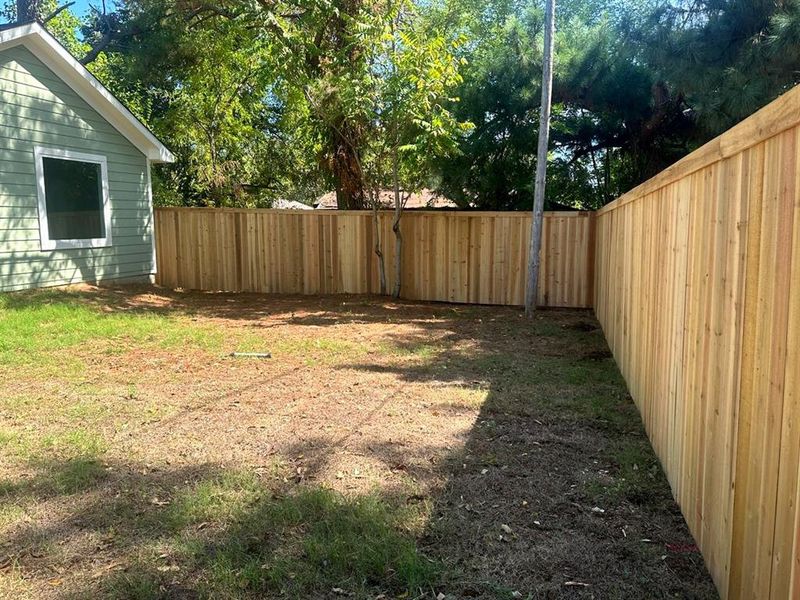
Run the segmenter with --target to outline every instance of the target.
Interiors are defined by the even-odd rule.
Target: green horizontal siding
[[[3,172],[12,175],[17,175],[19,179],[35,176],[35,170],[34,165],[29,162],[15,162],[9,161],[3,163]],[[122,183],[129,183],[142,185],[146,185],[146,174],[135,170],[127,171],[121,170],[117,172],[115,179]]]
[[[55,125],[45,131],[28,128],[21,126],[16,128],[18,135],[22,135],[38,144],[46,145],[55,143],[72,145],[80,148],[85,139],[75,133],[74,127],[62,125]],[[103,144],[106,150],[122,156],[138,157],[138,152],[130,152],[131,148],[119,142],[118,137],[95,130],[93,132],[97,139],[92,142]],[[19,123],[25,123],[24,119],[19,119]],[[54,142],[55,138],[59,141]]]
[[[21,215],[18,211],[38,207],[38,199],[36,184],[6,184],[1,180],[13,177],[20,179],[35,178],[35,174],[30,174],[0,173],[0,218],[7,218]],[[134,215],[133,210],[139,215],[150,215],[146,200],[147,184],[145,180],[134,182],[127,181],[123,178],[115,183],[109,182],[109,198],[112,203],[119,198],[118,211],[122,214]],[[145,196],[145,204],[125,201],[132,196]],[[39,217],[37,213],[27,216]]]
[[[37,203],[37,190],[34,174],[27,175],[11,173],[3,173],[0,177],[0,197],[6,196],[10,197],[33,199]],[[138,205],[139,203],[132,202],[132,195],[138,195],[146,192],[145,177],[144,173],[141,181],[131,182],[117,176],[112,176],[110,163],[109,165],[109,196],[112,201],[119,195],[121,203]],[[29,182],[32,178],[34,183]]]
[[[120,263],[144,263],[150,259],[150,252],[132,254],[125,252],[126,248],[122,247],[113,253],[107,252],[97,256],[88,255],[82,256],[72,255],[59,259],[52,257],[46,259],[21,261],[15,260],[0,261],[0,277],[19,277],[38,272],[43,269],[51,269],[55,271],[63,271],[75,268],[85,271],[97,268],[108,269]]]
[[[76,151],[86,151],[88,141],[92,147],[103,147],[103,153],[109,155],[109,158],[115,157],[121,160],[137,160],[141,154],[137,153],[130,153],[116,145],[105,144],[102,140],[88,139],[76,135],[70,136],[60,135],[56,133],[31,131],[20,128],[14,128],[15,138],[6,138],[0,132],[0,151],[8,151],[11,159],[13,152],[26,151],[26,147],[20,144],[21,140],[38,145],[48,146],[53,145]],[[24,154],[18,154],[16,158],[25,160]]]
[[[34,121],[45,122],[56,119],[61,124],[82,127],[88,122],[95,129],[114,134],[114,128],[87,105],[87,109],[83,109],[76,105],[68,106],[64,104],[53,104],[45,101],[44,93],[36,93],[28,94],[25,89],[15,89],[16,84],[0,80],[0,90],[14,95],[6,103],[10,108],[9,113],[0,118],[0,123],[7,124],[11,119],[21,118]]]
[[[24,242],[36,242],[36,244],[40,246],[39,235],[38,229],[36,230],[0,230],[0,247],[7,248],[6,252],[14,250],[14,244]]]
[[[39,225],[38,217],[34,216],[4,218],[0,215],[0,229],[5,230],[33,230],[38,229]],[[28,211],[29,216],[31,211]]]
[[[5,210],[0,210],[0,229],[7,230],[39,230],[39,221],[36,215],[36,209],[32,208],[20,213],[19,216],[4,216]],[[149,214],[143,213],[139,213],[134,210],[121,210],[117,211],[112,211],[112,236],[117,226],[126,227],[133,223],[140,222],[149,223]]]
[[[120,238],[119,243],[115,240],[113,247],[109,249],[89,248],[70,250],[51,251],[52,257],[47,257],[47,260],[57,260],[70,257],[83,258],[88,256],[130,254],[126,246],[137,245],[141,246],[146,245],[149,249],[151,241],[149,236],[125,236]],[[0,263],[5,263],[13,261],[34,261],[42,259],[37,239],[35,243],[31,243],[28,247],[25,247],[26,242],[20,244],[12,250],[3,251],[2,245],[0,245]]]
[[[115,210],[112,214],[112,224],[120,223],[126,226],[130,220],[143,221],[149,221],[150,217],[150,212],[146,207],[140,208],[123,208]],[[30,218],[32,210],[36,216],[37,206],[36,201],[22,206],[0,206],[0,219],[9,219]],[[146,188],[141,187],[141,194],[145,193]],[[38,218],[34,216],[37,221],[36,227],[38,227]]]
[[[0,253],[14,252],[18,250],[33,251],[40,248],[39,229],[4,230],[0,230]],[[113,245],[137,245],[130,241],[126,244],[125,240],[138,238],[141,246],[151,247],[152,228],[146,224],[136,227],[114,227]],[[51,256],[55,251],[40,252],[41,256]],[[69,252],[64,249],[60,252]]]
[[[46,254],[53,256],[55,252],[67,252],[71,255],[79,256],[85,249],[79,249],[67,251],[54,251],[44,254],[40,250],[40,243],[38,232],[31,232],[23,231],[13,239],[4,239],[0,235],[0,260],[6,259],[25,260],[34,260]],[[136,246],[140,248],[144,246],[151,247],[151,234],[135,235],[116,235],[113,241],[113,249],[124,247]],[[125,253],[131,253],[126,248]],[[96,250],[106,250],[104,249],[92,249]]]
[[[14,93],[9,102],[23,107],[27,110],[43,110],[92,122],[110,133],[115,133],[115,129],[97,113],[70,87],[47,68],[26,49],[22,46],[6,49],[0,59],[0,90],[7,90]],[[52,97],[58,98],[58,102],[52,103]]]
[[[0,292],[33,287],[142,276],[153,273],[151,216],[147,202],[146,157],[22,45],[0,51],[0,163],[4,167],[0,171]],[[112,247],[104,248],[42,251],[39,236],[38,202],[35,175],[34,152],[35,145],[106,156],[108,165],[109,191],[112,219]]]
[[[120,262],[111,267],[105,268],[95,268],[90,271],[84,271],[77,267],[62,270],[46,269],[28,274],[16,281],[4,285],[0,292],[9,292],[27,289],[34,287],[47,287],[87,282],[121,279],[138,278],[146,274],[150,261],[145,262]]]
[[[32,166],[27,151],[23,152],[17,151],[8,151],[0,150],[0,160],[10,173],[12,171],[19,174],[28,172],[24,170],[26,166]],[[117,165],[117,172],[121,174],[127,174],[141,176],[141,169],[134,160],[131,165],[123,161]]]

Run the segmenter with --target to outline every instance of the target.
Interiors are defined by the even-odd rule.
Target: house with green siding
[[[150,167],[154,163],[173,161],[172,154],[151,132],[38,23],[30,23],[0,28],[0,291],[108,280],[150,280],[156,271]]]

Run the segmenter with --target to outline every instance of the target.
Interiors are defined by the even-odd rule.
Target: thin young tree
[[[343,139],[359,150],[357,154],[358,167],[363,176],[365,192],[372,213],[381,295],[388,292],[387,273],[384,251],[388,246],[382,238],[381,214],[384,208],[393,208],[391,230],[395,240],[392,295],[397,298],[401,295],[403,242],[401,219],[411,194],[421,191],[427,182],[432,159],[458,151],[458,140],[472,130],[473,124],[455,119],[450,107],[459,100],[453,92],[463,81],[460,70],[464,63],[457,52],[463,42],[461,38],[451,38],[444,30],[427,26],[419,20],[413,0],[401,0],[387,6],[386,12],[365,11],[362,15],[363,72],[353,68],[325,86],[309,85],[305,93],[314,115],[330,118],[334,128],[339,114],[345,114],[350,122],[364,124],[359,138],[352,138],[343,131]],[[325,112],[327,94],[336,89],[338,113]],[[386,190],[391,190],[392,201],[387,203]]]
[[[535,185],[530,247],[529,251],[528,278],[525,302],[526,314],[531,317],[535,313],[540,266],[540,252],[542,239],[543,217],[546,183],[548,149],[552,100],[553,58],[555,23],[555,0],[546,0],[545,11],[544,45],[543,60],[542,91]]]

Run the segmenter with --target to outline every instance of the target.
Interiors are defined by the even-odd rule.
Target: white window
[[[41,243],[41,250],[106,247],[111,245],[111,218],[109,200],[107,162],[104,156],[50,148],[36,147],[35,152]]]

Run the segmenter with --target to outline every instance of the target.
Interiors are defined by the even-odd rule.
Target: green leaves
[[[371,4],[361,0],[217,0],[213,2],[176,2],[169,0],[127,0],[109,15],[94,14],[81,23],[66,9],[47,25],[77,57],[113,29],[114,38],[89,68],[178,154],[177,164],[154,171],[157,203],[268,206],[276,197],[312,201],[323,191],[336,188],[348,209],[365,207],[365,191],[392,187],[395,168],[405,191],[431,186],[462,205],[494,209],[527,209],[531,203],[540,91],[542,17],[540,3],[529,0],[396,0]],[[559,0],[549,202],[588,208],[600,206],[670,164],[719,131],[746,116],[800,80],[796,66],[800,60],[800,2],[766,0]],[[43,13],[56,9],[58,0],[42,0]]]
[[[406,1],[376,7],[356,4],[345,15],[330,5],[313,3],[310,12],[323,20],[310,30],[297,27],[290,32],[295,44],[305,47],[315,59],[300,68],[292,62],[284,66],[284,76],[289,85],[302,88],[309,106],[309,129],[317,128],[321,138],[332,137],[349,146],[362,178],[362,185],[368,189],[388,188],[389,163],[397,151],[402,157],[400,167],[404,188],[414,189],[423,185],[429,174],[428,162],[436,156],[457,149],[455,139],[469,129],[467,124],[459,122],[445,106],[455,101],[451,92],[462,80],[460,70],[465,60],[455,54],[462,40],[425,26],[412,2]],[[330,19],[341,19],[337,43],[324,42],[331,30]],[[315,31],[313,44],[309,46],[309,35]]]
[[[717,134],[754,112],[799,81],[796,68],[800,55],[800,7],[796,1],[778,2],[771,0],[698,0],[689,7],[665,5],[652,13],[640,33],[644,60],[674,89],[685,96],[696,118],[704,138]]]

